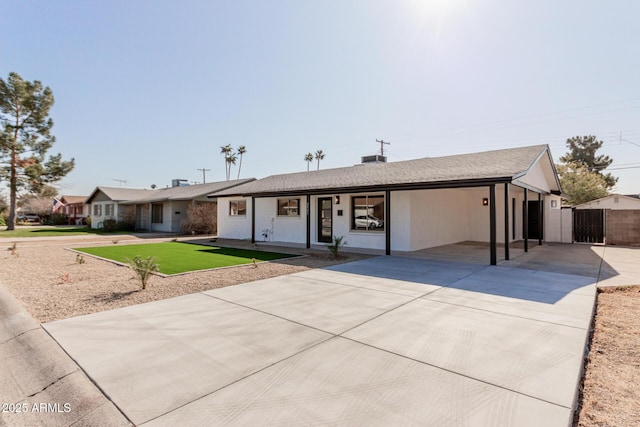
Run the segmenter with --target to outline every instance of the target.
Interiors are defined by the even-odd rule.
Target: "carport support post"
[[[541,195],[541,193],[538,193],[538,233],[539,239],[537,244],[542,245],[543,235],[542,236],[543,230],[543,205]]]
[[[492,184],[489,188],[490,192],[489,209],[490,207],[490,265],[497,265],[496,233],[496,208],[495,204],[496,200],[496,185]]]
[[[251,197],[251,243],[255,243],[256,242],[255,237],[255,197]]]
[[[505,260],[510,260],[509,247],[509,183],[504,183],[504,214],[505,218],[504,227],[504,234],[505,256]]]
[[[523,219],[523,230],[524,248],[524,252],[528,252],[528,191],[525,187],[524,192],[524,196]]]
[[[384,220],[385,230],[385,251],[386,255],[391,255],[391,235],[390,218],[391,214],[390,203],[390,190],[385,191],[385,216]]]
[[[310,250],[310,240],[311,240],[310,236],[311,234],[310,229],[311,225],[310,210],[310,195],[307,194],[306,197],[306,248]]]

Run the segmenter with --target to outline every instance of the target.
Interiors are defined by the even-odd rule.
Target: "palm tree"
[[[230,144],[225,145],[227,146],[222,146],[220,147],[221,149],[220,153],[224,155],[225,160],[225,164],[226,180],[228,181],[230,177],[230,164],[228,159],[230,155],[232,155],[233,150],[232,149]]]
[[[304,159],[307,163],[307,171],[309,171],[310,162],[312,162],[314,158],[313,154],[311,153],[307,153],[304,158]]]
[[[319,170],[320,159],[321,160],[323,160],[325,157],[325,153],[324,155],[323,150],[317,150],[315,154],[315,158],[317,161],[317,170]]]
[[[227,182],[230,178],[231,166],[236,164],[237,158],[236,154],[233,152],[231,152],[226,158],[226,160],[228,168],[227,177]]]
[[[242,163],[243,154],[247,153],[245,152],[247,151],[245,146],[244,145],[240,145],[237,150],[237,154],[239,154],[239,166],[237,178],[238,180],[240,177],[240,175]]]

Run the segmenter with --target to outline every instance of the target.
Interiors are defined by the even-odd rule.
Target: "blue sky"
[[[226,179],[220,145],[247,146],[241,177],[263,177],[273,174],[306,170],[305,153],[321,149],[327,154],[320,168],[349,166],[380,149],[375,139],[392,141],[384,150],[391,161],[548,143],[556,160],[565,153],[567,137],[593,134],[606,143],[600,153],[613,157],[612,173],[620,178],[616,192],[640,193],[640,26],[640,1],[621,1],[395,0],[291,1],[99,1],[7,0],[0,12],[0,76],[16,70],[24,79],[39,80],[51,87],[57,102],[51,112],[57,141],[52,151],[76,158],[76,168],[59,184],[61,194],[87,195],[96,185],[117,186],[125,179],[129,188],[170,185],[173,177],[202,182],[201,168],[207,168],[207,182]]]

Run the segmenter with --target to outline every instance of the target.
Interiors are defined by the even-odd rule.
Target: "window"
[[[98,204],[94,204],[93,207],[93,215],[96,216],[101,216],[102,214],[102,205]]]
[[[614,203],[619,203],[619,198],[617,197],[614,198]]]
[[[113,216],[113,204],[106,204],[105,207],[105,216]]]
[[[363,196],[354,196],[351,200],[351,229],[357,231],[383,231],[385,224],[385,203],[384,196],[380,195],[367,195]]]
[[[229,202],[229,215],[232,216],[246,216],[246,200],[233,200]]]
[[[152,204],[152,223],[158,224],[163,223],[163,204]]]
[[[278,199],[277,202],[278,206],[277,211],[277,216],[300,216],[300,212],[299,208],[300,202],[300,198],[296,199]]]

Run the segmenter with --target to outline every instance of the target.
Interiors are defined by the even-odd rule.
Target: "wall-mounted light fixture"
[[[337,195],[335,197],[335,204],[338,205],[340,204],[340,197],[341,196]]]
[[[488,206],[489,204],[489,199],[487,198],[483,198],[482,201],[482,205],[484,206]]]
[[[550,204],[551,208],[557,208],[557,200],[551,200]]]

